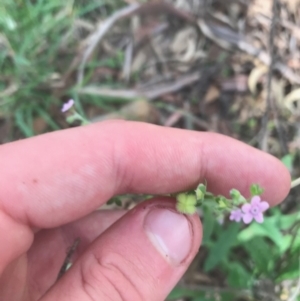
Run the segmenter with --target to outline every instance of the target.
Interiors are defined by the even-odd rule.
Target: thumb
[[[199,249],[202,234],[200,221],[197,215],[187,216],[178,213],[175,209],[174,200],[169,198],[157,198],[140,204],[130,211],[96,239],[86,252],[79,258],[71,268],[60,280],[40,301],[58,300],[62,301],[73,300],[77,301],[114,300],[143,301],[147,300],[156,301],[163,301],[183,275]]]

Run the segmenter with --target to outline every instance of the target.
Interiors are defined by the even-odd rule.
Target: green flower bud
[[[264,189],[257,184],[253,184],[252,186],[251,184],[250,191],[251,195],[254,196],[258,195],[258,196],[262,194],[264,191]]]
[[[230,192],[231,197],[233,201],[233,204],[236,206],[238,206],[247,202],[246,200],[237,189],[231,189]]]
[[[199,184],[195,191],[197,200],[202,200],[204,197],[206,193],[206,186],[203,184]]]
[[[239,199],[241,195],[241,193],[236,189],[231,189],[230,192],[231,197],[234,199]]]
[[[227,208],[227,204],[222,200],[221,199],[218,203],[219,206],[218,206],[220,209]]]
[[[78,121],[78,117],[76,113],[75,113],[71,115],[66,118],[67,123],[71,124],[77,121]]]
[[[193,194],[189,194],[181,193],[176,196],[177,203],[176,204],[177,211],[178,210],[180,213],[192,215],[193,214],[196,212],[196,206],[197,200],[195,195]]]

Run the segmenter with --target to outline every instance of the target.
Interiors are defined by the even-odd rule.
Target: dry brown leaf
[[[288,7],[291,12],[296,14],[297,12],[297,7],[299,6],[300,2],[299,0],[282,0],[283,3],[287,4]]]
[[[272,93],[276,101],[276,104],[282,108],[284,105],[285,89],[286,83],[284,79],[272,79],[271,87],[272,91]]]
[[[133,73],[139,71],[142,67],[147,61],[147,55],[144,50],[142,50],[138,52],[138,53],[134,58],[134,59],[132,63],[131,70]]]
[[[290,111],[294,112],[294,107],[292,106],[296,103],[297,103],[299,107],[300,103],[300,88],[298,88],[294,90],[287,95],[286,96],[283,101],[285,105]]]
[[[254,17],[259,13],[269,16],[271,15],[272,9],[272,4],[273,0],[256,0],[252,1],[251,5],[248,6],[248,15]]]
[[[176,8],[184,11],[191,12],[192,12],[192,7],[190,3],[188,2],[190,1],[182,0],[172,0],[174,1],[170,1]]]
[[[197,42],[197,33],[195,28],[191,27],[188,27],[178,32],[175,37],[172,44],[170,45],[170,49],[175,55],[177,60],[183,62],[187,62],[191,61],[194,57],[196,52]]]
[[[260,65],[260,66],[255,67],[251,72],[248,79],[248,86],[251,93],[255,95],[257,92],[257,85],[262,76],[268,72],[268,67],[264,65]]]
[[[45,132],[47,128],[47,124],[43,118],[42,117],[38,117],[34,119],[33,124],[33,129],[35,134],[37,135]]]
[[[105,120],[116,119],[122,119],[136,121],[146,122],[153,123],[157,123],[159,114],[155,107],[148,101],[145,99],[141,99],[132,102],[124,106],[118,111],[114,113],[98,116],[100,117],[93,118],[92,122],[97,122]]]
[[[214,85],[211,85],[208,90],[204,98],[204,103],[207,104],[211,103],[217,99],[218,99],[220,95],[220,91],[219,88]]]
[[[288,146],[289,148],[289,152],[293,152],[292,153],[298,150],[300,150],[300,137],[296,137],[296,139],[295,139],[291,142],[290,142]]]
[[[142,100],[135,101],[125,106],[120,110],[120,114],[126,119],[128,120],[132,120],[148,122],[156,122],[157,120],[158,113],[156,109],[153,105],[151,105],[149,101],[145,99],[140,99]]]
[[[221,47],[225,49],[231,50],[233,46],[233,43],[236,44],[238,43],[240,36],[233,31],[231,29],[224,26],[220,26],[216,23],[214,22],[210,22],[207,20],[200,18],[196,21],[202,33]]]

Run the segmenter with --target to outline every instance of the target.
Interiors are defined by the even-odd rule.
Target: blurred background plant
[[[50,0],[1,0],[0,8],[0,143],[7,142],[69,127],[60,109],[62,104],[72,97],[75,101],[76,110],[92,122],[115,118],[143,121],[170,127],[217,132],[236,138],[276,156],[286,165],[294,179],[299,177],[300,116],[300,3],[296,0],[226,0],[168,0],[164,1],[106,0]],[[216,220],[207,212],[201,212],[204,229],[203,247],[185,276],[170,295],[169,300],[291,300],[299,300],[300,282],[300,237],[299,188],[295,187],[282,205],[270,210],[263,224],[252,223],[249,227],[223,220]],[[118,203],[126,208],[132,208],[140,198],[124,196]]]

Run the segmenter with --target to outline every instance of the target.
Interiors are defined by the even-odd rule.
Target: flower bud
[[[204,197],[206,192],[206,186],[203,184],[199,184],[196,189],[195,191],[197,200],[203,200]]]
[[[242,204],[246,203],[246,200],[237,189],[231,189],[230,192],[231,197],[233,201],[233,204],[236,206],[238,206]]]
[[[177,204],[176,202],[176,207],[178,211],[184,214],[194,214],[196,211],[196,206],[197,200],[195,195],[193,194],[189,194],[181,193],[176,196]]]
[[[264,189],[257,184],[253,184],[252,186],[251,184],[250,191],[252,196],[261,195],[264,191]]]

